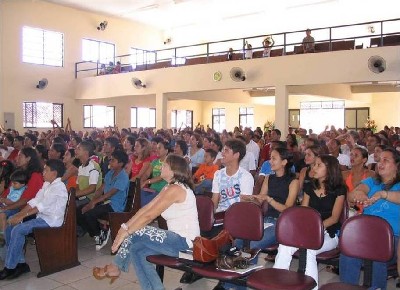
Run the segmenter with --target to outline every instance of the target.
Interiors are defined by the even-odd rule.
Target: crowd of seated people
[[[355,209],[354,214],[365,214],[381,216],[392,226],[397,242],[398,238],[398,221],[400,217],[400,156],[400,128],[387,127],[376,133],[367,128],[354,131],[329,127],[319,134],[291,128],[285,142],[281,140],[281,131],[277,129],[264,132],[259,128],[254,129],[237,127],[231,132],[218,133],[208,127],[198,126],[194,129],[172,130],[141,128],[137,131],[116,128],[96,129],[89,132],[73,131],[69,119],[66,128],[62,129],[54,123],[54,129],[39,133],[29,130],[23,136],[14,130],[1,130],[0,193],[1,199],[0,228],[6,242],[5,249],[6,262],[11,241],[7,235],[22,213],[36,214],[35,205],[38,192],[46,191],[47,185],[59,180],[65,187],[65,191],[76,188],[78,236],[90,234],[98,250],[106,245],[110,236],[109,227],[97,221],[111,212],[122,212],[125,208],[130,181],[139,179],[141,184],[141,210],[120,229],[112,247],[113,251],[118,253],[113,263],[103,268],[95,268],[94,275],[99,279],[106,277],[117,278],[121,270],[125,272],[134,257],[133,264],[141,285],[160,285],[144,255],[160,253],[176,256],[179,251],[192,246],[188,241],[198,234],[197,214],[193,208],[193,194],[206,194],[211,192],[216,212],[223,212],[236,202],[243,201],[269,204],[264,220],[264,239],[251,242],[252,247],[265,248],[276,243],[274,236],[274,227],[281,212],[287,208],[300,204],[320,210],[330,208],[321,214],[327,231],[323,251],[337,246],[340,214],[345,199]],[[152,248],[125,258],[122,254],[129,246],[128,241],[136,240],[141,244],[146,244],[146,231],[154,231],[159,235],[174,242],[173,248],[168,242],[156,251]],[[342,255],[339,268],[341,280],[356,284],[361,266],[360,261]],[[0,274],[0,278],[16,277],[30,270],[21,255],[6,264],[6,268]],[[186,208],[188,220],[193,224],[193,231],[185,232],[173,221],[183,216],[176,216],[175,208]],[[287,269],[293,249],[280,246],[275,267]],[[148,226],[160,213],[167,221],[169,231],[156,230]],[[315,271],[315,250],[310,256],[308,273],[318,282],[318,275]],[[247,154],[257,166],[254,172],[240,165]],[[385,289],[387,280],[374,275],[373,286]],[[53,174],[51,159],[63,162],[63,170]],[[379,274],[386,278],[386,264],[373,264]],[[233,286],[220,283],[215,289],[224,289]],[[383,206],[391,211],[382,213],[378,210]],[[53,222],[45,220],[44,226],[54,226]],[[215,227],[212,234],[217,234],[222,228]],[[49,179],[44,178],[42,172],[53,176]],[[238,240],[236,244],[239,248],[242,242]],[[182,281],[190,282],[194,277]]]

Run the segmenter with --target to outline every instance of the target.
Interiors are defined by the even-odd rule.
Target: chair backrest
[[[224,222],[224,228],[230,233],[233,238],[238,238],[255,241],[261,240],[263,236],[263,228],[264,224],[262,211],[259,205],[251,202],[238,202],[231,205],[225,213]]]
[[[200,230],[206,232],[211,230],[213,226],[214,222],[214,205],[210,197],[199,195],[201,196],[196,196],[196,200],[198,215]]]
[[[342,227],[340,236],[339,245],[342,254],[357,258],[381,262],[387,262],[392,258],[394,251],[394,238],[392,229],[388,222],[381,218],[376,216],[364,215],[357,215],[346,220]]]
[[[320,214],[315,209],[308,207],[296,206],[284,210],[278,219],[276,226],[276,235],[278,243],[294,247],[306,249],[319,249],[322,247],[324,239],[324,230],[322,220]]]
[[[339,219],[340,223],[343,225],[345,221],[349,218],[349,203],[345,199],[343,206],[342,212]]]

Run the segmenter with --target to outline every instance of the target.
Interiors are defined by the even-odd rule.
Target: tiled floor
[[[74,268],[53,274],[45,277],[37,278],[36,276],[39,271],[39,263],[34,245],[28,245],[26,257],[31,269],[31,273],[25,274],[14,280],[10,280],[0,281],[0,289],[5,289],[10,290],[14,289],[19,290],[48,290],[52,289],[63,290],[71,290],[75,289],[84,290],[98,290],[109,289],[132,290],[141,289],[134,272],[132,268],[128,273],[122,273],[120,278],[116,280],[113,284],[109,284],[109,280],[106,279],[99,281],[92,277],[92,268],[95,266],[102,266],[108,263],[113,259],[110,253],[110,243],[100,251],[96,251],[93,239],[87,236],[78,239],[79,247],[79,258],[81,265]],[[182,272],[166,268],[164,284],[167,290],[172,290],[182,286],[182,289],[193,290],[195,289],[202,290],[212,289],[217,283],[215,280],[201,279],[190,285],[180,284],[179,282]],[[325,271],[325,265],[320,265],[319,281],[320,285],[330,282],[338,281],[338,276]],[[388,281],[388,289],[396,290],[393,279]],[[292,264],[293,268],[297,267],[297,259]],[[260,263],[264,263],[263,257],[259,258]],[[267,263],[266,267],[271,267],[273,263]],[[1,269],[4,262],[0,262]]]

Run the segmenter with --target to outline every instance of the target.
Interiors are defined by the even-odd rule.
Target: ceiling
[[[398,0],[382,0],[378,2],[374,0],[250,0],[243,1],[235,0],[84,0],[46,0],[54,3],[83,10],[124,18],[154,26],[164,31],[167,38],[181,33],[195,43],[266,34],[297,30],[302,30],[308,27],[312,28],[389,19],[400,17],[398,10]]]

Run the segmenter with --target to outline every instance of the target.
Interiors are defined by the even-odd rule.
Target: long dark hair
[[[7,189],[10,185],[11,180],[10,178],[15,169],[14,165],[11,161],[7,160],[2,160],[0,163],[0,182],[1,184],[4,180],[4,189]]]
[[[326,166],[326,177],[324,181],[323,181],[325,189],[325,194],[333,194],[337,195],[338,189],[342,188],[346,188],[340,169],[338,160],[336,157],[329,155],[321,155],[316,158],[320,158],[322,163]],[[314,188],[321,188],[321,185],[317,179],[313,179]]]
[[[396,165],[397,170],[395,178],[390,183],[386,184],[384,184],[384,190],[388,190],[392,188],[395,184],[400,182],[400,154],[394,149],[390,147],[389,147],[385,149],[381,152],[389,152],[391,153],[393,158]],[[376,182],[379,183],[383,183],[383,181],[380,175],[378,173],[376,177]]]
[[[32,173],[36,172],[41,173],[43,172],[43,168],[39,159],[39,158],[38,154],[36,150],[32,148],[23,148],[22,150],[21,148],[20,154],[22,154],[26,157],[30,157],[30,159],[25,170],[27,174],[28,178],[28,181],[31,177]]]
[[[283,160],[287,160],[287,162],[284,169],[284,175],[292,176],[294,175],[291,170],[294,163],[293,162],[293,154],[286,148],[279,147],[275,148],[271,151],[276,151],[279,155],[282,161]]]
[[[175,154],[169,154],[166,159],[165,162],[170,166],[172,171],[173,171],[173,179],[171,182],[171,184],[175,182],[179,182],[187,186],[193,190],[194,187],[193,182],[191,176],[191,171],[185,158]]]

